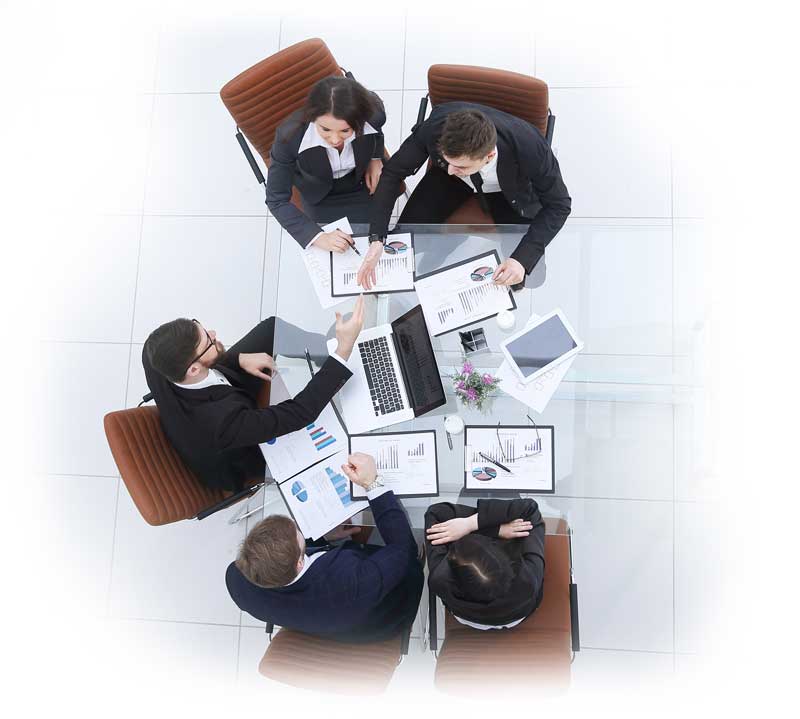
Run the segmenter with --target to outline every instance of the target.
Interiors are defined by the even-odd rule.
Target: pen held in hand
[[[359,250],[358,250],[354,241],[352,243],[348,242],[348,243],[355,253],[359,256],[361,256],[361,254]]]
[[[480,452],[479,451],[479,456],[492,464],[496,465],[498,467],[508,473],[511,473],[511,470],[504,465]]]

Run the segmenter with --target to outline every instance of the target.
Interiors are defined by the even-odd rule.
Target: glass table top
[[[669,405],[679,403],[691,389],[697,359],[691,328],[676,328],[674,319],[672,245],[669,223],[656,220],[615,222],[609,221],[571,221],[551,243],[544,258],[526,279],[524,290],[513,293],[516,304],[514,328],[504,332],[493,317],[462,329],[484,328],[489,350],[468,357],[478,370],[495,371],[504,360],[498,346],[502,340],[523,327],[533,313],[541,315],[561,307],[585,344],[550,402],[558,411],[552,413],[550,404],[540,416],[500,389],[483,412],[463,406],[456,397],[449,376],[464,359],[457,330],[432,340],[448,403],[421,417],[376,431],[436,430],[440,497],[432,499],[403,499],[414,526],[420,527],[426,506],[438,501],[475,502],[475,497],[464,498],[464,467],[463,434],[452,437],[453,449],[449,448],[443,424],[445,415],[458,413],[467,424],[528,424],[528,413],[539,424],[555,426],[556,466],[556,493],[562,472],[561,431],[574,432],[574,427],[561,427],[563,418],[578,411],[573,407],[588,402],[627,402]],[[277,248],[280,270],[265,291],[275,293],[277,318],[274,353],[291,392],[297,393],[308,380],[308,370],[302,353],[307,346],[319,363],[327,353],[324,340],[334,336],[335,311],[349,313],[356,298],[349,298],[332,309],[321,309],[296,242],[271,219],[281,236]],[[515,249],[528,226],[398,225],[391,233],[414,232],[416,274],[423,274],[495,249],[503,260]],[[415,291],[367,297],[365,328],[391,321],[418,304]],[[688,336],[689,350],[680,355],[674,350],[679,330]],[[367,234],[366,226],[353,226],[354,235]],[[269,503],[265,511],[280,511]]]

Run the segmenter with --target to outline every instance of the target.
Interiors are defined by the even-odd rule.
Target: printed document
[[[321,249],[314,244],[305,249],[301,249],[302,258],[319,300],[321,307],[327,309],[343,302],[345,298],[333,298],[331,290],[330,255],[330,251]],[[346,216],[322,227],[324,232],[329,232],[338,229],[352,236],[352,229]]]
[[[410,291],[414,289],[414,251],[411,233],[405,234],[390,235],[387,239],[382,256],[376,268],[376,284],[367,293],[380,293]],[[332,286],[332,294],[336,297],[357,295],[365,291],[357,283],[357,274],[366,255],[370,244],[368,237],[354,237],[353,240],[361,255],[352,250],[348,250],[343,253],[330,253],[330,271]]]

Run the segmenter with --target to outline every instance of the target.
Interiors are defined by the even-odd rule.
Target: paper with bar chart
[[[339,451],[347,449],[347,434],[331,404],[328,404],[316,420],[297,431],[271,439],[259,445],[266,461],[270,474],[276,481],[281,482]],[[273,386],[271,390],[271,398],[273,405],[288,398],[288,392],[278,374],[273,380]]]
[[[469,426],[465,427],[465,490],[513,490],[538,493],[553,493],[555,489],[554,446],[554,427],[549,425]]]
[[[426,322],[433,336],[438,336],[495,315],[502,310],[517,309],[510,288],[496,285],[491,281],[495,269],[500,263],[498,254],[493,251],[466,260],[418,278],[415,282],[415,289],[423,309]]]
[[[330,258],[331,252],[312,245],[303,249],[298,247],[321,306],[327,309],[343,302],[345,298],[332,298],[331,289]],[[347,218],[345,217],[323,226],[322,231],[329,232],[338,229],[352,236],[352,229]],[[291,245],[297,245],[293,241]]]
[[[349,481],[343,473],[341,467],[347,461],[347,448],[322,462],[279,484],[279,489],[291,513],[304,536],[317,539],[363,509],[363,505],[352,501],[349,489]]]
[[[380,293],[410,291],[414,289],[414,254],[413,239],[410,233],[388,236],[384,250],[376,268],[376,284],[367,293]],[[357,274],[369,247],[368,237],[353,237],[361,256],[352,251],[341,253],[330,253],[330,269],[333,297],[360,295],[363,290],[357,283]]]
[[[378,473],[381,477],[385,486],[393,490],[397,497],[421,497],[438,495],[438,481],[436,435],[435,431],[418,431],[414,432],[384,433],[373,433],[350,436],[350,452],[362,452],[374,456]],[[363,499],[367,496],[362,488],[352,484],[352,496],[356,499]]]

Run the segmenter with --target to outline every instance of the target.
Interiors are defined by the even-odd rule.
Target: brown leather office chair
[[[292,45],[265,59],[241,73],[224,85],[220,92],[221,99],[237,124],[236,137],[258,182],[266,187],[265,180],[247,143],[252,144],[268,168],[270,164],[270,152],[278,126],[293,112],[302,107],[313,85],[321,79],[334,75],[354,76],[341,68],[324,42],[318,38],[312,38]],[[298,208],[302,208],[299,192],[293,187],[292,201]],[[390,156],[385,149],[385,158]]]
[[[549,109],[549,93],[547,84],[537,78],[513,72],[476,66],[444,64],[430,66],[428,73],[428,95],[421,100],[417,120],[418,124],[424,121],[428,100],[435,106],[446,102],[461,101],[478,103],[500,110],[533,124],[545,137],[549,145],[552,141],[555,119]],[[447,220],[447,224],[494,224],[493,219],[480,206],[476,197],[472,197],[452,214]]]
[[[252,495],[263,485],[263,479],[255,480],[246,488],[236,493],[210,489],[202,485],[181,459],[164,434],[156,405],[140,407],[110,412],[104,418],[104,427],[108,443],[122,479],[142,517],[151,525],[162,525],[185,519],[202,519]],[[265,381],[256,402],[260,408],[269,405],[270,384]],[[149,400],[153,395],[145,395],[145,401]]]
[[[572,652],[580,650],[577,597],[577,588],[572,580],[571,535],[565,520],[546,518],[544,587],[542,602],[535,612],[514,628],[503,630],[476,630],[460,623],[446,610],[444,642],[437,658],[435,686],[446,693],[460,694],[482,692],[496,688],[509,691],[534,687],[545,691],[562,690],[569,686]],[[438,648],[436,609],[436,596],[429,592],[429,647],[435,652]]]
[[[397,637],[380,642],[364,644],[350,644],[324,639],[282,627],[272,639],[259,665],[259,672],[265,677],[291,686],[341,694],[379,694],[385,690],[403,656],[407,654],[410,628]]]

